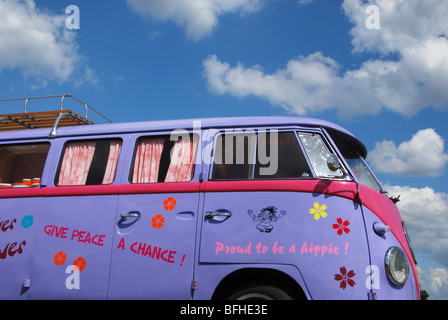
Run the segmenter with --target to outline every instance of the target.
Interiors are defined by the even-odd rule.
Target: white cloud
[[[417,262],[419,262],[419,257],[437,262],[442,267],[423,269],[418,266],[419,278],[422,289],[426,290],[430,295],[430,299],[447,299],[448,295],[448,217],[448,194],[441,192],[437,192],[430,187],[420,188],[415,188],[407,186],[385,186],[385,189],[392,195],[396,196],[400,195],[400,200],[397,204],[398,208],[405,223],[410,237],[413,250],[417,257]]]
[[[20,69],[25,77],[33,77],[40,83],[36,86],[45,86],[48,80],[67,81],[79,68],[90,71],[86,75],[87,80],[92,79],[92,71],[82,63],[83,58],[78,54],[78,47],[75,40],[76,33],[65,28],[66,15],[57,15],[38,9],[33,0],[23,0],[19,1],[9,0],[0,0],[0,72],[5,69]],[[84,77],[80,75],[77,80]]]
[[[215,55],[209,57],[203,61],[204,71],[204,76],[207,78],[209,89],[218,94],[228,94],[240,97],[244,97],[250,95],[258,96],[269,100],[272,104],[282,106],[289,109],[293,109],[295,113],[304,114],[311,108],[325,108],[323,103],[315,103],[321,99],[325,99],[324,92],[326,88],[331,89],[334,84],[334,78],[338,68],[337,62],[329,58],[325,58],[322,54],[318,53],[307,57],[300,56],[296,59],[289,61],[285,69],[278,70],[273,74],[265,74],[261,66],[255,66],[247,68],[240,64],[234,67],[226,63],[219,61]]]
[[[380,30],[369,30],[365,24],[367,18],[366,9],[369,4],[359,0],[345,0],[342,6],[347,17],[353,24],[352,30],[354,53],[368,52],[383,55],[383,58],[365,61],[358,69],[349,70],[342,74],[336,61],[318,52],[305,57],[300,56],[287,62],[285,67],[271,74],[265,73],[261,66],[246,67],[241,64],[233,66],[219,60],[215,55],[204,60],[204,73],[211,91],[220,94],[226,94],[242,97],[252,95],[268,100],[271,104],[282,107],[295,114],[304,115],[311,112],[319,112],[329,109],[337,109],[343,116],[354,116],[366,114],[376,114],[385,108],[406,116],[412,116],[428,106],[448,110],[448,38],[448,23],[445,17],[448,16],[448,3],[444,0],[381,0],[377,1],[381,16]],[[392,54],[399,59],[388,59],[389,54]]]
[[[388,54],[393,52],[397,52],[401,54],[406,54],[405,50],[417,47],[430,40],[437,39],[440,35],[448,36],[448,23],[446,19],[446,15],[448,11],[448,3],[444,0],[428,0],[424,1],[414,0],[379,0],[366,2],[361,0],[344,0],[342,7],[346,15],[354,25],[350,32],[353,37],[352,43],[356,52],[379,52],[383,54]],[[370,30],[365,26],[366,18],[370,13],[366,13],[366,9],[370,4],[374,4],[379,8],[380,18],[380,30],[376,31]]]
[[[423,254],[428,258],[437,261],[448,268],[448,217],[448,194],[441,192],[435,192],[431,187],[419,188],[415,188],[407,186],[385,186],[385,189],[392,195],[396,196],[400,195],[400,200],[397,205],[405,222],[411,238],[411,244],[416,254]]]
[[[181,27],[185,28],[188,37],[197,41],[211,34],[218,24],[219,16],[228,13],[239,13],[244,14],[258,11],[263,5],[264,0],[162,0],[126,0],[131,9],[144,17],[148,17],[156,21],[166,21],[170,20],[175,22]]]
[[[368,159],[376,171],[398,175],[411,176],[430,176],[434,177],[443,175],[445,167],[448,163],[448,155],[444,149],[444,139],[436,133],[434,129],[419,130],[410,140],[403,142],[397,147],[393,141],[386,140],[376,143],[375,148],[369,154]]]
[[[448,109],[448,93],[445,89],[448,85],[448,22],[446,18],[448,14],[448,2],[444,0],[430,0],[426,1],[412,0],[379,0],[374,2],[379,7],[381,25],[380,30],[370,30],[365,27],[366,14],[365,9],[369,4],[359,0],[345,0],[342,6],[346,15],[354,25],[350,32],[353,37],[354,53],[369,52],[384,55],[394,54],[398,56],[397,69],[386,74],[381,79],[387,86],[374,86],[369,88],[374,90],[379,87],[383,90],[378,91],[378,96],[385,107],[402,114],[412,116],[425,107],[432,107]],[[383,58],[378,62],[388,63]]]
[[[315,1],[316,0],[300,0],[297,2],[301,5],[306,5],[311,3]]]
[[[429,300],[446,300],[448,296],[448,270],[441,268],[431,268],[424,270],[418,267],[419,278],[422,289],[427,291],[430,295]]]

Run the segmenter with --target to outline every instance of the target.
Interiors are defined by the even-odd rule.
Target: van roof
[[[94,135],[156,131],[169,131],[177,129],[181,129],[190,130],[199,127],[203,129],[208,128],[213,128],[218,129],[236,127],[260,127],[283,126],[299,126],[313,128],[324,128],[331,134],[335,135],[353,145],[361,154],[365,158],[367,155],[367,150],[363,143],[356,138],[353,134],[338,125],[324,120],[304,117],[224,117],[220,118],[205,118],[189,119],[146,121],[103,124],[61,127],[57,129],[57,137]],[[0,141],[48,138],[51,128],[35,129],[1,132],[0,135]]]

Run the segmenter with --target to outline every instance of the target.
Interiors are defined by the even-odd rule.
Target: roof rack
[[[56,137],[56,131],[58,127],[80,125],[90,125],[95,123],[87,118],[87,114],[89,109],[95,112],[112,124],[112,121],[96,110],[80,100],[68,94],[63,95],[33,97],[6,99],[0,100],[0,102],[13,101],[25,101],[24,106],[24,112],[22,113],[6,114],[0,115],[0,132],[17,130],[43,128],[52,128],[49,137],[52,138]],[[29,100],[40,99],[48,99],[51,98],[61,98],[59,110],[38,112],[28,112],[27,105]],[[84,116],[70,110],[65,110],[63,106],[64,98],[70,98],[82,104],[85,109],[85,114]]]

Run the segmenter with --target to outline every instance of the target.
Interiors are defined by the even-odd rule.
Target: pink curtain
[[[190,138],[183,136],[181,140],[176,142],[171,152],[171,160],[170,165],[164,182],[186,182],[192,179],[194,164],[194,159],[197,143],[196,139],[190,136]]]
[[[85,185],[87,177],[93,157],[96,143],[94,142],[81,142],[79,143],[72,143],[68,145],[65,151],[60,171],[58,186],[81,185]]]
[[[160,160],[162,153],[164,143],[164,139],[145,139],[140,141],[138,145],[136,154],[135,158],[133,176],[132,183],[144,183],[157,182],[159,170]]]
[[[114,180],[121,148],[121,141],[111,141],[109,155],[106,167],[105,174],[103,179],[102,184],[111,184]]]

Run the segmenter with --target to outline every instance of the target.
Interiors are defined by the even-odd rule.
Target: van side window
[[[4,187],[19,186],[25,183],[23,181],[32,181],[33,179],[38,180],[41,178],[50,145],[49,143],[34,143],[32,144],[24,144],[4,145],[0,146],[0,184]]]
[[[255,132],[249,130],[244,133],[225,133],[227,134],[217,136],[214,158],[212,179],[217,180],[246,180],[252,178],[253,166],[255,162],[254,156],[256,137]]]
[[[114,180],[118,161],[121,149],[122,141],[118,140],[101,140],[79,141],[68,142],[65,147],[56,179],[56,186],[92,185],[111,184]]]
[[[293,132],[279,132],[277,135],[272,132],[267,132],[265,136],[261,131],[258,135],[257,146],[257,162],[255,167],[254,176],[255,179],[275,179],[298,178],[308,178],[312,177],[311,171],[309,167],[298,142],[296,136]],[[266,164],[264,164],[263,157],[269,155],[270,161]],[[266,151],[262,150],[266,147]],[[274,171],[275,167],[278,170]],[[263,166],[265,170],[263,171]]]
[[[211,180],[237,180],[260,179],[277,179],[300,178],[308,178],[312,177],[311,171],[304,156],[298,141],[294,132],[278,132],[274,130],[258,130],[257,135],[255,132],[243,134],[244,139],[240,136],[235,137],[235,133],[226,133],[218,136],[216,141],[215,154]],[[233,139],[228,139],[230,135]]]
[[[130,183],[146,183],[169,182],[187,182],[192,180],[194,173],[194,162],[198,139],[195,135],[184,135],[183,136],[175,137],[174,142],[170,136],[160,137],[149,137],[141,138],[137,141],[137,145],[135,150],[133,166],[131,170],[130,179]]]
[[[317,177],[330,177],[341,176],[343,172],[333,172],[328,168],[327,161],[331,153],[330,152],[319,134],[305,133],[299,133],[300,139],[304,147],[306,153]]]

